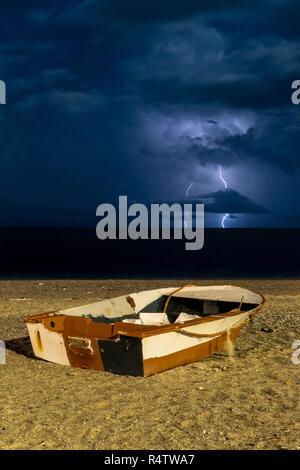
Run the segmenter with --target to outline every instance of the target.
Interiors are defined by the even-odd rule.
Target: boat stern
[[[41,318],[27,317],[26,323],[34,354],[35,356],[48,361],[63,365],[70,365],[70,363],[66,349],[63,334],[56,331],[50,331],[43,323]]]

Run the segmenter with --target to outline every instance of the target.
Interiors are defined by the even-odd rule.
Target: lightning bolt
[[[188,195],[188,193],[191,188],[192,187],[194,183],[192,182],[189,186],[186,191],[186,198]]]
[[[228,213],[226,213],[223,217],[221,222],[222,226],[222,228],[226,228],[225,227],[224,223],[227,218],[230,214]]]
[[[224,188],[226,189],[228,188],[226,180],[223,177],[222,171],[222,167],[220,165],[219,168],[219,175],[220,179],[223,183],[224,184]],[[221,223],[223,230],[225,227],[225,221],[230,215],[231,214],[227,213],[223,216]]]
[[[219,166],[219,176],[221,180],[224,184],[225,189],[227,189],[227,183],[223,177],[222,172],[222,168],[223,167]]]

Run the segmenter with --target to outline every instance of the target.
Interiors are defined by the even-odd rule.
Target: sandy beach
[[[299,417],[300,413],[299,399],[300,365],[292,362],[292,343],[300,338],[300,280],[232,280],[228,281],[166,280],[37,280],[31,281],[0,281],[0,339],[6,343],[6,364],[0,365],[0,449],[149,449],[154,450],[231,449],[300,449]],[[33,354],[24,321],[26,315],[75,306],[129,293],[159,287],[178,286],[191,283],[202,285],[233,284],[249,288],[264,295],[267,301],[266,306],[253,322],[245,325],[235,343],[233,361],[224,350],[199,362],[176,368],[147,378],[114,375],[110,373],[76,369],[36,359]]]

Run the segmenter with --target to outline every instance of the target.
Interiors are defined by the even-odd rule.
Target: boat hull
[[[227,338],[227,333],[194,346],[186,347],[175,352],[157,357],[153,356],[148,358],[143,355],[143,345],[144,339],[125,337],[121,336],[119,342],[109,346],[107,341],[99,341],[99,346],[101,351],[104,370],[121,375],[130,375],[146,377],[170,369],[190,363],[198,361],[213,354],[218,351],[223,349]],[[241,328],[236,328],[229,333],[230,341],[235,340],[239,334]],[[157,338],[158,342],[161,339]]]
[[[105,371],[122,375],[129,375],[146,377],[175,367],[197,361],[211,355],[224,348],[225,341],[234,341],[239,334],[240,328],[262,309],[265,300],[261,296],[261,302],[254,308],[243,312],[238,308],[224,314],[214,314],[181,323],[164,324],[160,326],[146,325],[138,325],[121,321],[116,321],[112,323],[105,323],[94,321],[94,319],[57,312],[51,312],[39,315],[27,316],[26,321],[30,338],[34,353],[39,358],[62,365]]]

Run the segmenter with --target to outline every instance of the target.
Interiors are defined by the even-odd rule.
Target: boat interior
[[[238,309],[242,312],[249,311],[259,306],[258,304],[238,302],[207,300],[185,297],[179,297],[175,296],[170,298],[165,311],[163,310],[168,299],[167,294],[162,296],[146,305],[137,312],[132,314],[118,317],[110,318],[103,316],[93,317],[93,321],[99,322],[110,323],[118,321],[122,321],[127,323],[131,323],[149,325],[154,325],[171,324],[177,322],[181,322],[188,321],[212,315],[217,315],[226,313]]]
[[[228,312],[241,306],[242,311],[246,311],[255,308],[258,304],[225,301],[205,300],[187,297],[182,297],[172,296],[167,305],[166,312],[171,322],[175,321],[179,313],[183,312],[194,315],[203,316],[214,314],[220,314]],[[167,294],[162,296],[143,307],[139,312],[162,312],[168,298]]]
[[[212,315],[221,315],[236,310],[242,312],[246,312],[254,309],[263,303],[263,297],[245,289],[232,286],[217,286],[205,288],[196,286],[184,286],[184,292],[181,288],[177,289],[169,288],[142,292],[105,300],[91,304],[60,311],[58,314],[62,314],[90,318],[95,322],[107,323],[122,322],[151,325],[171,324],[175,322],[182,322]]]

